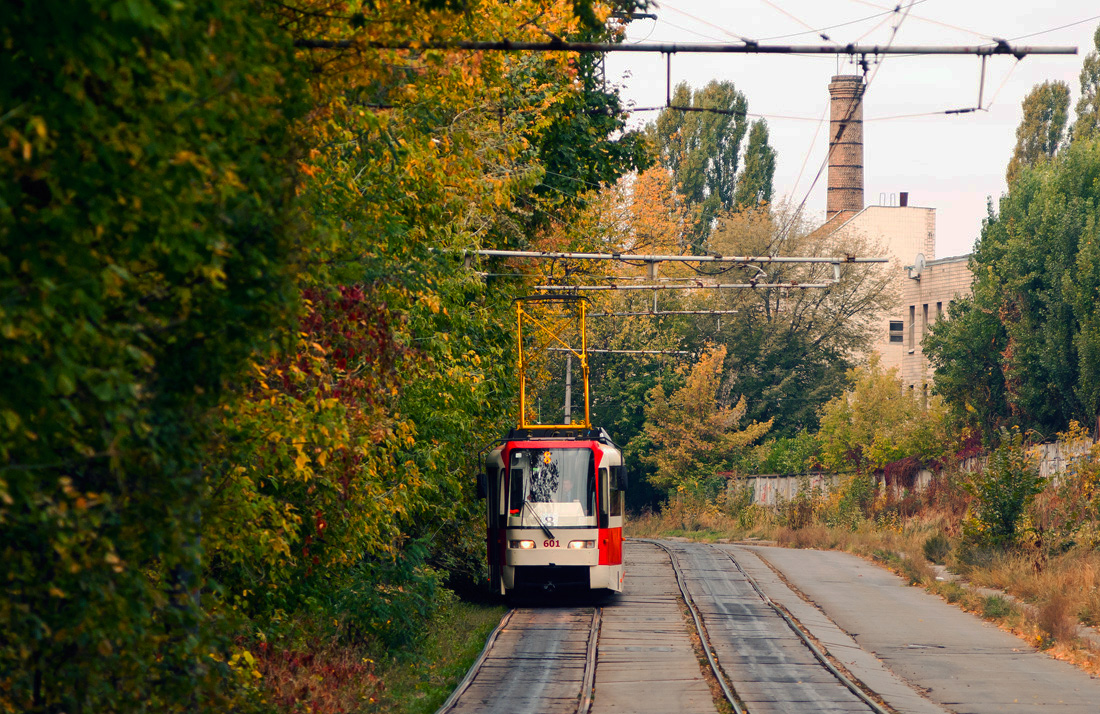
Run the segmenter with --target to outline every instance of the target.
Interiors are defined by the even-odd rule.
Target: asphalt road
[[[886,669],[947,710],[966,714],[1045,712],[1095,714],[1100,711],[1100,681],[1066,663],[1053,659],[1016,637],[918,588],[908,586],[903,579],[856,556],[839,552],[760,547],[725,546],[742,560],[754,553],[777,570],[824,614],[865,652],[874,656]],[[770,596],[783,604],[806,605],[775,578],[764,589]],[[806,611],[799,619],[812,630],[813,615]],[[835,632],[823,631],[825,637],[835,636]]]

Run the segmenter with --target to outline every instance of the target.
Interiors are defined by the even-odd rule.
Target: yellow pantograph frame
[[[517,363],[519,379],[519,402],[518,425],[520,429],[557,429],[582,427],[591,430],[589,388],[589,367],[587,353],[586,317],[587,300],[583,296],[572,295],[538,296],[521,297],[515,301],[517,321]],[[532,424],[527,421],[526,400],[527,371],[529,359],[523,345],[525,324],[536,328],[536,333],[541,333],[546,339],[531,352],[538,353],[554,342],[579,359],[583,383],[584,405],[584,423],[560,424]],[[580,344],[579,351],[562,339],[562,322],[551,324],[528,311],[526,305],[531,304],[548,304],[577,305],[572,324],[579,322]]]

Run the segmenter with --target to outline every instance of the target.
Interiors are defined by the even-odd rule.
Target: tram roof
[[[544,429],[532,428],[511,428],[504,440],[509,441],[596,441],[617,447],[604,428],[594,428],[588,429],[580,427],[574,428],[563,428]]]

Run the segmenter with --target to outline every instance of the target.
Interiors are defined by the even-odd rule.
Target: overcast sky
[[[1022,45],[1071,45],[1080,48],[1076,56],[994,57],[988,63],[983,102],[990,110],[963,115],[881,120],[875,118],[976,106],[981,65],[979,57],[900,57],[887,59],[874,75],[865,99],[865,204],[876,205],[903,191],[910,192],[910,204],[937,209],[937,258],[969,252],[979,233],[989,195],[996,199],[1005,191],[1004,170],[1014,146],[1022,99],[1037,82],[1060,78],[1071,87],[1071,108],[1079,96],[1079,72],[1084,56],[1093,49],[1093,34],[1100,18],[1061,29],[1053,29],[1100,15],[1100,4],[1083,0],[1059,0],[1046,5],[1018,0],[916,0],[897,32],[894,45],[976,45],[997,37]],[[672,57],[672,82],[701,87],[712,79],[732,81],[747,97],[750,112],[767,116],[772,144],[778,152],[775,185],[777,197],[789,196],[797,203],[807,197],[806,214],[824,218],[826,173],[810,188],[827,154],[827,125],[818,125],[828,106],[828,81],[839,70],[836,57],[761,55],[678,54]],[[834,43],[887,44],[898,16],[882,12],[895,6],[883,0],[671,0],[654,8],[659,20],[635,20],[628,28],[628,42],[735,42],[741,37],[777,44],[823,44],[820,34],[808,30],[849,23],[824,31]],[[665,100],[665,63],[658,54],[610,53],[607,60],[608,80],[621,83],[624,101],[638,107],[662,105]],[[840,58],[839,74],[860,73],[849,57]],[[655,120],[656,112],[635,113],[634,125]]]

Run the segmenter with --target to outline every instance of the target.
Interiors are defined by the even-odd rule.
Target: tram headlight
[[[514,549],[535,549],[535,541],[531,540],[510,540],[510,547]]]
[[[590,549],[595,547],[595,540],[575,540],[574,541],[570,541],[568,545],[569,549]]]

